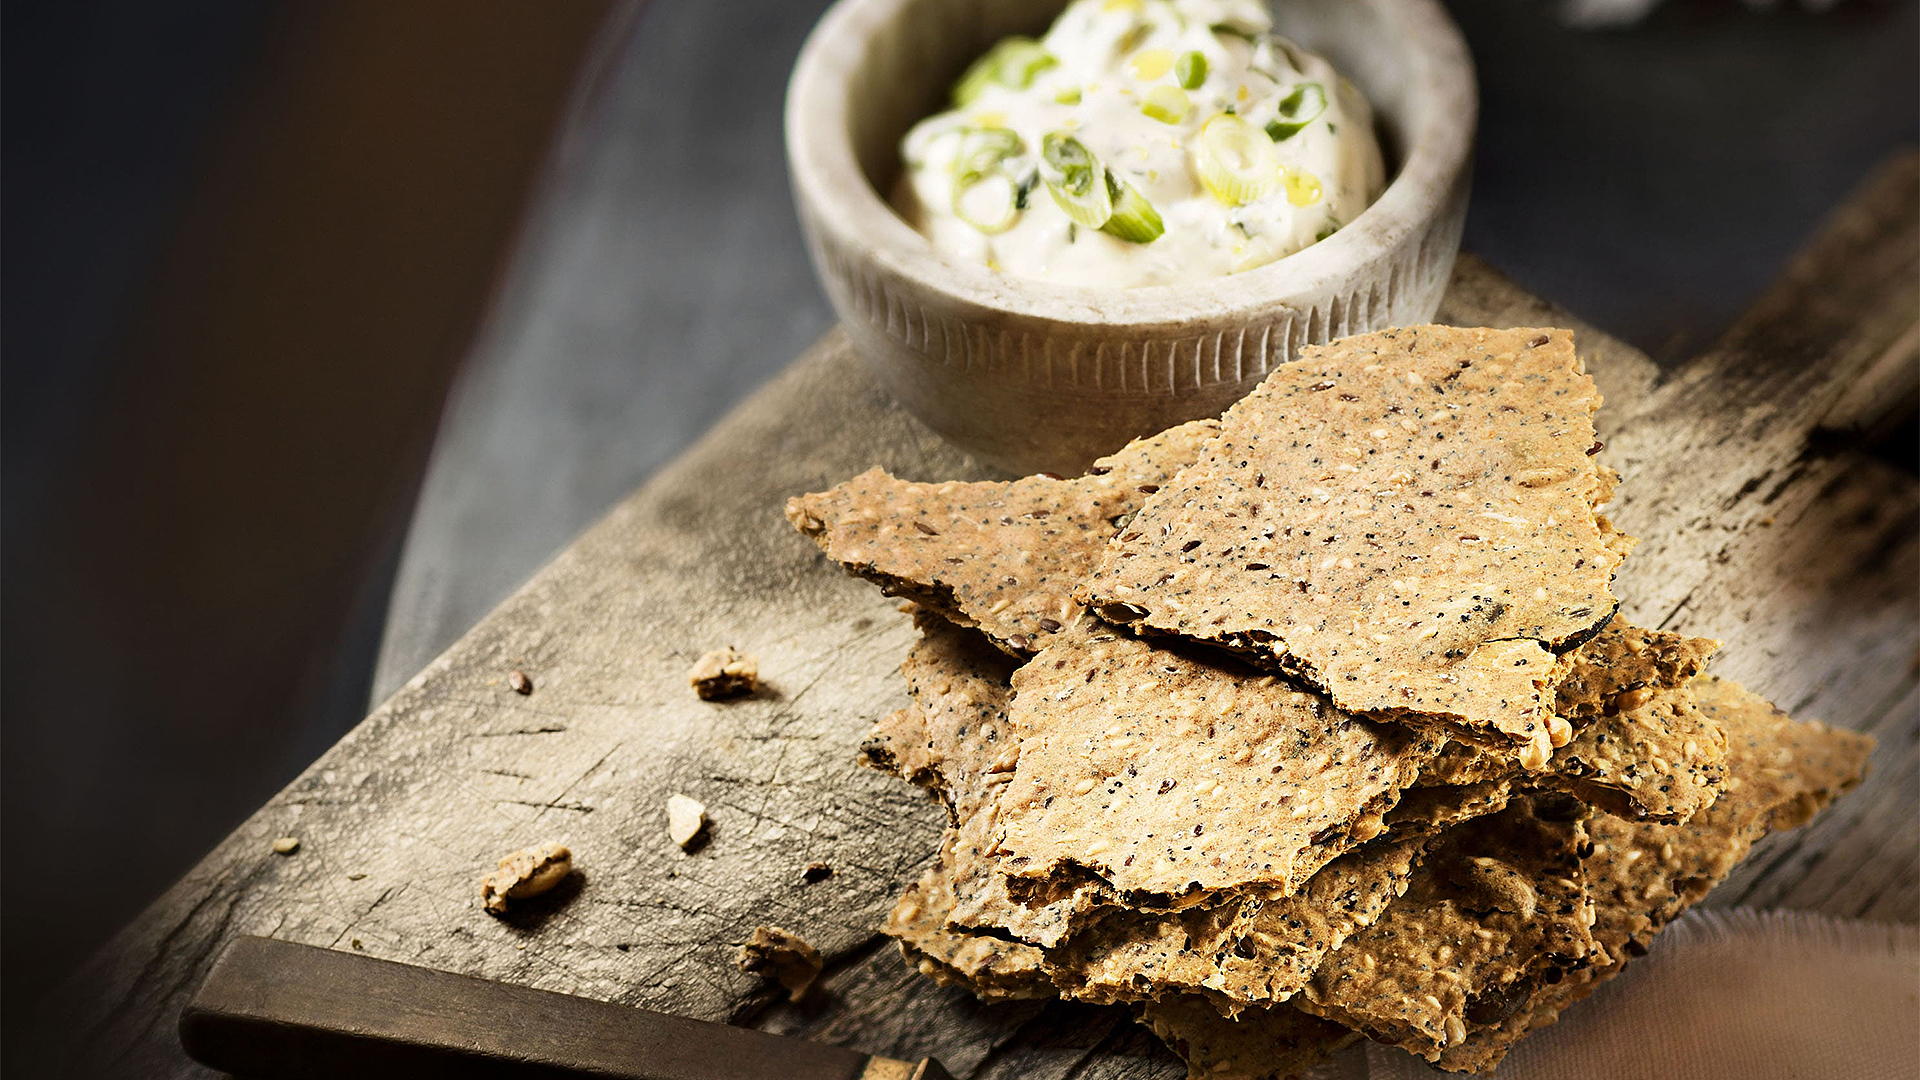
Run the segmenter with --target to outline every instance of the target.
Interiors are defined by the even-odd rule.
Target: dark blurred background
[[[0,553],[4,595],[0,754],[0,952],[9,1019],[577,532],[831,325],[791,220],[779,129],[785,75],[821,0],[313,3],[77,0],[0,8],[3,231],[0,259]],[[1479,61],[1484,113],[1466,245],[1538,292],[1672,364],[1711,344],[1832,207],[1882,158],[1917,140],[1920,34],[1914,2],[1845,1],[1827,13],[1708,0],[1670,0],[1641,24],[1577,32],[1541,0],[1451,0]],[[1880,452],[1912,465],[1911,409],[1878,436]]]

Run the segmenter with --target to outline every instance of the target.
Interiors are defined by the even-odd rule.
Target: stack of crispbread
[[[885,927],[923,973],[990,998],[1053,996],[1129,1006],[1203,1078],[1283,1078],[1361,1036],[1398,1046],[1455,1071],[1491,1070],[1513,1042],[1619,971],[1668,922],[1701,897],[1769,830],[1797,826],[1863,775],[1870,740],[1786,716],[1742,687],[1699,673],[1719,642],[1631,626],[1617,616],[1612,577],[1634,544],[1599,513],[1619,477],[1600,462],[1592,416],[1600,400],[1565,331],[1418,327],[1342,339],[1282,367],[1224,416],[1137,441],[1073,480],[1039,476],[1003,483],[906,483],[876,471],[789,503],[787,517],[844,567],[911,601],[921,635],[903,664],[911,705],[879,722],[862,757],[938,793],[952,824],[929,870],[903,894]]]

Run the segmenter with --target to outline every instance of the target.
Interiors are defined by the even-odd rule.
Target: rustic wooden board
[[[1179,1065],[1117,1011],[1034,1003],[986,1007],[910,974],[875,929],[892,897],[931,853],[942,819],[937,808],[896,782],[851,765],[866,725],[904,699],[894,672],[911,632],[890,601],[832,569],[780,519],[781,500],[878,464],[921,479],[981,476],[977,468],[878,396],[838,335],[831,335],[585,535],[228,838],[45,1002],[43,1031],[64,1075],[150,1077],[201,1075],[176,1047],[174,1021],[216,949],[236,933],[262,934],[702,1018],[748,1023],[902,1057],[936,1053],[958,1077],[1177,1077]],[[1875,178],[1722,345],[1664,381],[1647,358],[1532,297],[1479,262],[1464,258],[1442,317],[1458,324],[1570,325],[1610,403],[1600,418],[1611,462],[1626,472],[1616,516],[1645,542],[1622,574],[1632,618],[1729,639],[1718,667],[1796,710],[1881,737],[1870,782],[1814,827],[1764,844],[1716,902],[1751,902],[1910,922],[1920,917],[1913,806],[1920,721],[1914,601],[1920,492],[1912,478],[1839,449],[1815,429],[1855,410],[1862,373],[1899,376],[1915,363],[1916,163],[1909,157]],[[500,853],[550,838],[571,843],[581,870],[555,901],[502,921],[480,911],[476,880]],[[824,995],[788,1006],[732,966],[734,946],[764,921],[801,931],[830,957]],[[703,704],[687,690],[684,672],[698,653],[723,642],[756,652],[772,690],[744,703]],[[710,843],[688,855],[667,840],[663,801],[676,790],[704,800],[714,821]],[[506,688],[513,669],[532,676],[530,697]],[[836,873],[810,886],[801,875],[817,859]],[[302,839],[291,857],[268,850],[277,835]]]

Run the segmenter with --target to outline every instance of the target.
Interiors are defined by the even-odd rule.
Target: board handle
[[[179,1019],[180,1041],[188,1054],[203,1064],[239,1077],[297,1080],[470,1077],[623,1080],[740,1080],[787,1076],[802,1080],[951,1080],[932,1058],[916,1064],[752,1030],[491,981],[285,941],[248,936],[235,939],[224,950]]]

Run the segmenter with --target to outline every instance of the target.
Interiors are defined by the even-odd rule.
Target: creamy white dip
[[[954,88],[954,108],[918,123],[902,141],[906,168],[895,196],[896,208],[941,251],[1020,277],[1087,286],[1130,287],[1203,280],[1248,270],[1301,250],[1350,222],[1380,194],[1385,173],[1368,103],[1327,61],[1271,34],[1271,17],[1260,0],[1075,0],[1041,39],[1007,38],[968,70]]]

